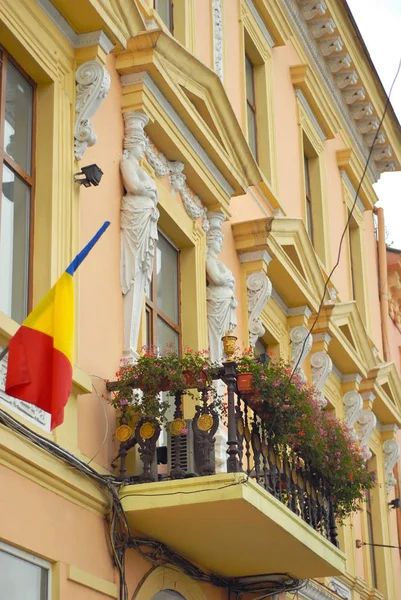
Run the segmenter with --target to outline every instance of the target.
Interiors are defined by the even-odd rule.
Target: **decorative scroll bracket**
[[[377,419],[373,412],[369,409],[362,410],[358,419],[360,448],[365,459],[368,460],[373,456],[369,449],[369,440],[377,424]]]
[[[77,160],[81,159],[87,147],[92,146],[96,143],[97,139],[93,126],[90,121],[98,109],[103,100],[106,96],[110,88],[110,76],[106,68],[96,61],[89,61],[79,66],[76,72],[76,117],[74,131],[74,146],[75,156]]]
[[[292,367],[300,374],[303,379],[306,379],[302,367],[303,364],[312,347],[313,339],[311,335],[309,335],[309,330],[305,326],[301,325],[291,329],[290,333],[291,349],[291,357]]]
[[[396,479],[393,473],[394,467],[400,456],[400,447],[397,441],[392,439],[388,439],[383,444],[383,448],[385,467],[386,493],[389,494],[396,483]]]
[[[262,322],[259,316],[269,298],[270,298],[272,291],[272,285],[268,277],[262,272],[256,272],[249,275],[246,282],[247,286],[248,316],[249,338],[250,347],[254,347],[258,338],[262,336],[265,332]]]
[[[352,432],[353,438],[356,441],[358,437],[354,429],[354,427],[358,420],[361,414],[363,407],[363,400],[360,394],[356,390],[351,390],[346,393],[343,398],[344,412],[344,421],[347,426],[350,430]]]
[[[325,384],[332,371],[333,366],[332,361],[328,354],[325,352],[321,351],[315,353],[311,355],[311,360],[312,382],[314,386],[319,392],[319,401],[322,406],[326,406],[327,402],[322,391]]]

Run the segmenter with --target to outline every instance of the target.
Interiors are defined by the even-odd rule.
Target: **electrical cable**
[[[343,242],[351,221],[352,217],[359,195],[360,190],[362,186],[377,139],[388,109],[390,105],[390,98],[401,69],[401,57],[400,59],[397,70],[386,99],[386,101],[382,116],[377,130],[376,131],[365,165],[363,172],[356,191],[354,201],[340,239],[338,251],[337,260],[330,272],[325,282],[321,299],[319,305],[317,313],[312,325],[304,339],[300,354],[289,379],[289,383],[291,382],[301,361],[307,341],[315,327],[319,318],[325,299],[328,285],[334,272],[338,267],[340,262]]]
[[[104,413],[106,427],[105,430],[105,434],[101,445],[97,451],[90,459],[87,463],[89,466],[92,462],[98,455],[106,443],[109,431],[109,423],[107,415],[106,408],[96,388],[92,382],[92,387],[103,409]]]
[[[371,546],[387,548],[400,549],[401,549],[401,546],[391,545],[379,544],[375,543],[371,543],[363,542],[359,541],[359,543],[357,546],[357,548],[359,548],[363,546]]]

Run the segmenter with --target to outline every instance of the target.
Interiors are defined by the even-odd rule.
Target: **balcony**
[[[182,392],[175,393],[175,416],[169,427],[167,466],[158,464],[164,461],[158,443],[161,429],[145,417],[138,421],[130,434],[131,425],[122,413],[116,435],[121,441],[119,455],[120,477],[124,484],[121,489],[121,501],[132,531],[137,535],[158,540],[183,556],[206,569],[225,577],[245,577],[273,573],[286,574],[297,579],[302,579],[338,575],[344,572],[345,556],[339,549],[334,511],[331,501],[329,484],[305,462],[295,464],[289,454],[267,440],[260,418],[237,388],[236,364],[228,361],[215,376],[226,384],[228,396],[227,416],[221,417],[206,390],[202,392],[192,420],[183,420]],[[215,473],[215,439],[221,420],[227,431],[227,472]],[[133,475],[127,474],[127,454],[136,445],[142,467]]]

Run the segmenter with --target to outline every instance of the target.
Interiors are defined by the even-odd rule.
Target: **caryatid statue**
[[[124,113],[125,134],[124,139],[124,151],[120,166],[125,192],[122,200],[120,225],[121,231],[121,260],[120,267],[122,292],[124,296],[124,358],[134,361],[137,356],[137,348],[144,293],[151,281],[155,251],[158,238],[158,232],[157,228],[159,213],[157,208],[158,198],[156,183],[140,165],[146,149],[146,140],[144,129],[148,122],[148,117],[142,113],[132,111]]]
[[[222,338],[228,331],[232,332],[237,325],[236,314],[237,301],[234,293],[235,281],[233,274],[229,268],[225,266],[218,256],[221,251],[223,241],[222,224],[225,219],[224,214],[208,212],[207,215],[210,225],[207,237],[206,269],[207,275],[207,305],[208,327],[210,358],[220,364],[224,355]]]

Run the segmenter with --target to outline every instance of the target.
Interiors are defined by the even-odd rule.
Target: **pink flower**
[[[122,398],[121,400],[120,398],[119,404],[120,402],[120,406],[124,406],[128,405],[128,399],[124,398]]]

